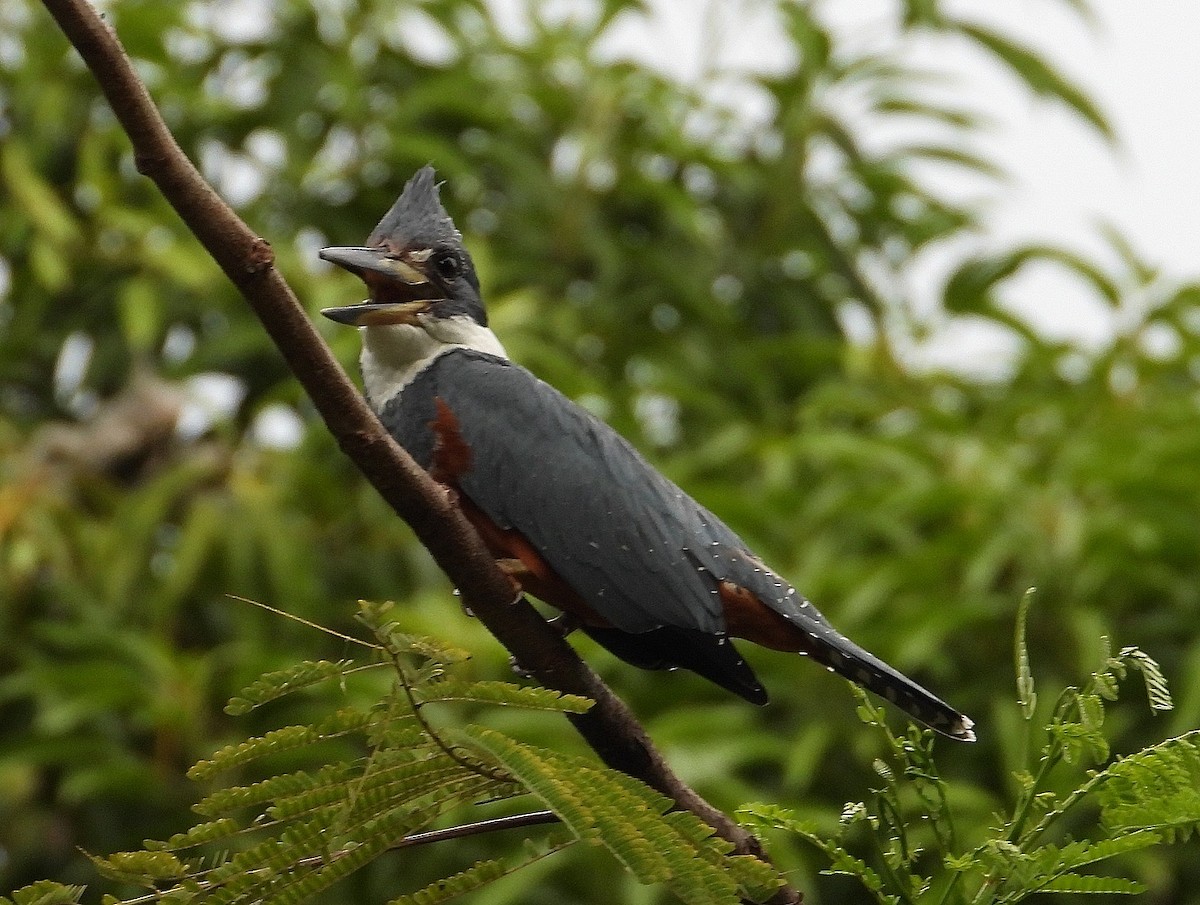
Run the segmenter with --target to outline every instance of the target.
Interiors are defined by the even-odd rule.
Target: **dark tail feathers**
[[[975,741],[973,721],[915,682],[847,639],[835,630],[823,627],[815,633],[809,629],[812,646],[807,652],[813,659],[837,673],[889,701],[913,717],[941,734],[962,741]]]

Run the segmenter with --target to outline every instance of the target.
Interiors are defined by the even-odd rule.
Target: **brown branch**
[[[511,585],[446,491],[429,477],[385,431],[330,352],[275,266],[271,246],[248,228],[204,180],[179,147],[132,67],[115,34],[86,0],[42,0],[92,72],[133,145],[137,169],[151,179],[254,310],[341,447],[381,495],[411,527],[484,624],[530,674],[547,687],[590,698],[596,703],[587,713],[568,716],[576,728],[607,765],[639,779],[671,798],[679,808],[692,811],[742,852],[761,853],[759,841],[695,793],[674,774],[631,712],[522,597],[513,602]],[[799,895],[789,888],[781,901],[798,901]]]

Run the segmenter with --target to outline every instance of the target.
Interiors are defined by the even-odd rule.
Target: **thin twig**
[[[487,833],[519,828],[561,822],[553,811],[545,810],[496,818],[411,835],[401,840],[392,847],[394,849],[429,844]]]
[[[586,713],[567,716],[606,764],[639,779],[671,798],[679,808],[692,811],[741,852],[761,854],[761,843],[729,817],[706,802],[674,774],[631,712],[526,601],[512,602],[511,585],[452,499],[387,434],[335,359],[276,268],[270,245],[251,231],[212,189],[182,152],[129,61],[117,37],[88,0],[42,0],[92,72],[133,145],[137,170],[149,176],[254,310],[341,447],[392,508],[404,518],[483,623],[539,682],[561,692],[585,696],[596,702]],[[798,902],[800,894],[788,886],[776,899],[781,902]]]
[[[230,599],[256,606],[274,614],[301,624],[339,639],[371,649],[382,651],[384,649],[382,645],[364,640],[335,630],[295,614],[290,613],[259,601],[236,594],[228,593],[224,595]]]

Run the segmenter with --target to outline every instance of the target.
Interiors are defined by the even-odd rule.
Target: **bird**
[[[816,607],[753,553],[734,531],[660,472],[610,426],[511,359],[489,326],[478,277],[462,236],[440,200],[440,187],[432,165],[418,169],[362,246],[323,247],[319,257],[360,277],[370,296],[361,303],[321,310],[331,320],[360,329],[362,382],[368,402],[390,434],[436,480],[448,487],[519,594],[526,592],[560,610],[568,621],[625,662],[650,670],[688,669],[755,704],[767,704],[768,694],[732,639],[743,639],[771,649],[802,654],[881,697],[939,733],[962,741],[974,741],[973,720],[838,632]]]

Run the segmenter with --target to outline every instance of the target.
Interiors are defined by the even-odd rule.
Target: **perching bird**
[[[646,669],[687,668],[754,703],[765,704],[768,695],[729,638],[740,637],[772,649],[804,654],[889,701],[942,734],[973,741],[972,720],[837,632],[813,605],[755,556],[732,530],[654,468],[614,430],[510,359],[488,325],[473,262],[440,199],[432,167],[418,170],[362,247],[325,247],[320,256],[358,275],[370,290],[367,302],[321,312],[335,321],[362,328],[361,363],[366,395],[387,429],[431,475],[457,492],[460,504],[514,584],[570,615],[589,636],[624,660]]]

